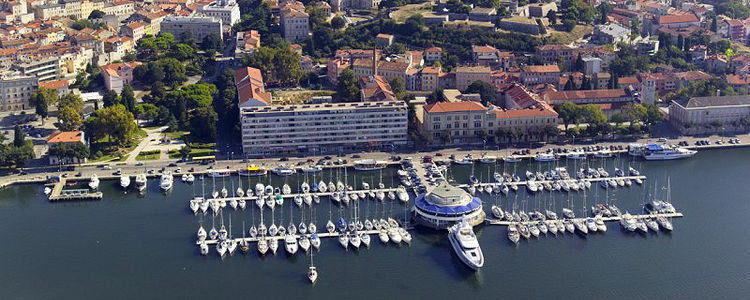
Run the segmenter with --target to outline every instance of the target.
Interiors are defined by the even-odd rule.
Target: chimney
[[[378,61],[376,48],[374,46],[373,51],[373,57],[372,62],[373,76],[377,76],[378,75],[377,64]]]

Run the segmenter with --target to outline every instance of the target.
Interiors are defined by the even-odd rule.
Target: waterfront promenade
[[[249,164],[258,165],[270,170],[283,164],[289,167],[297,167],[311,164],[308,160],[318,161],[328,155],[289,157],[284,161],[278,158],[220,160],[213,164],[203,165],[193,162],[176,162],[176,160],[164,160],[146,161],[139,165],[124,162],[118,163],[90,163],[73,166],[76,170],[59,172],[56,166],[23,169],[28,173],[24,175],[15,174],[0,177],[0,189],[12,184],[33,183],[44,183],[51,177],[67,173],[68,179],[87,179],[95,174],[102,180],[118,178],[120,175],[114,175],[115,170],[120,169],[123,174],[134,176],[149,170],[153,170],[153,174],[148,174],[149,178],[159,176],[159,171],[163,168],[173,170],[178,167],[167,167],[175,162],[185,172],[193,168],[192,173],[204,173],[213,168],[218,169],[222,168],[239,169]],[[499,149],[466,149],[453,147],[427,151],[413,151],[385,152],[379,151],[350,153],[346,155],[330,155],[332,161],[339,159],[346,160],[349,166],[360,157],[354,159],[353,155],[359,155],[363,159],[373,159],[393,162],[391,156],[412,157],[415,161],[426,155],[434,156],[439,152],[442,156],[434,158],[438,161],[447,160],[452,154],[456,157],[463,157],[470,154],[478,158],[484,153],[500,158],[511,154],[516,151],[529,148],[520,147]],[[657,138],[642,139],[635,141],[604,142],[600,143],[565,145],[549,144],[542,147],[531,149],[531,154],[557,148],[564,148],[569,149],[586,146],[608,146],[613,145],[626,147],[628,144],[635,143],[645,144],[650,143],[663,143],[676,144],[681,141],[689,142],[688,148],[699,150],[745,147],[750,146],[750,134],[734,136],[740,140],[740,144],[726,144],[718,145],[712,142],[721,139],[726,141],[729,137],[720,136],[700,137],[683,137],[660,142]],[[704,146],[695,146],[694,142],[699,140],[710,140],[712,144]],[[110,166],[112,170],[101,169],[102,164]],[[81,177],[76,176],[79,172]]]

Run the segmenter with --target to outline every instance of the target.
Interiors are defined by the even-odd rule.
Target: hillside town
[[[198,157],[253,158],[461,146],[502,148],[645,137],[664,127],[672,136],[746,133],[750,128],[750,10],[748,0],[603,0],[522,1],[514,0],[364,1],[228,0],[204,1],[182,0],[115,1],[63,0],[4,0],[0,6],[0,111],[5,139],[0,158],[4,166],[21,167],[32,163],[54,165],[92,163],[188,160]]]

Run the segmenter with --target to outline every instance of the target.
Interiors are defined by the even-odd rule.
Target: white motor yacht
[[[169,171],[165,171],[162,175],[160,179],[160,187],[163,191],[167,191],[171,189],[173,185],[173,177],[171,172]]]
[[[145,190],[147,186],[147,178],[146,174],[140,173],[142,174],[138,174],[135,178],[135,184],[136,188],[139,192]]]
[[[298,244],[297,240],[295,236],[291,234],[289,234],[284,237],[285,242],[285,247],[286,251],[290,254],[296,254],[296,253],[298,249]]]
[[[99,177],[95,174],[93,174],[90,179],[90,180],[88,184],[90,189],[94,190],[98,189],[100,181],[98,178]]]
[[[131,182],[130,176],[126,175],[121,175],[120,178],[120,185],[123,189],[127,189],[129,186]]]
[[[484,262],[484,258],[476,236],[471,226],[465,219],[449,228],[449,239],[454,251],[461,261],[472,269],[477,270],[483,266]]]

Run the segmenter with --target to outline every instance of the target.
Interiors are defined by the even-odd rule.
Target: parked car
[[[359,159],[357,158],[361,158],[361,156],[359,154],[356,154],[352,155],[352,158]]]
[[[101,169],[106,170],[112,170],[112,167],[108,165],[105,165],[101,167],[103,168]]]

